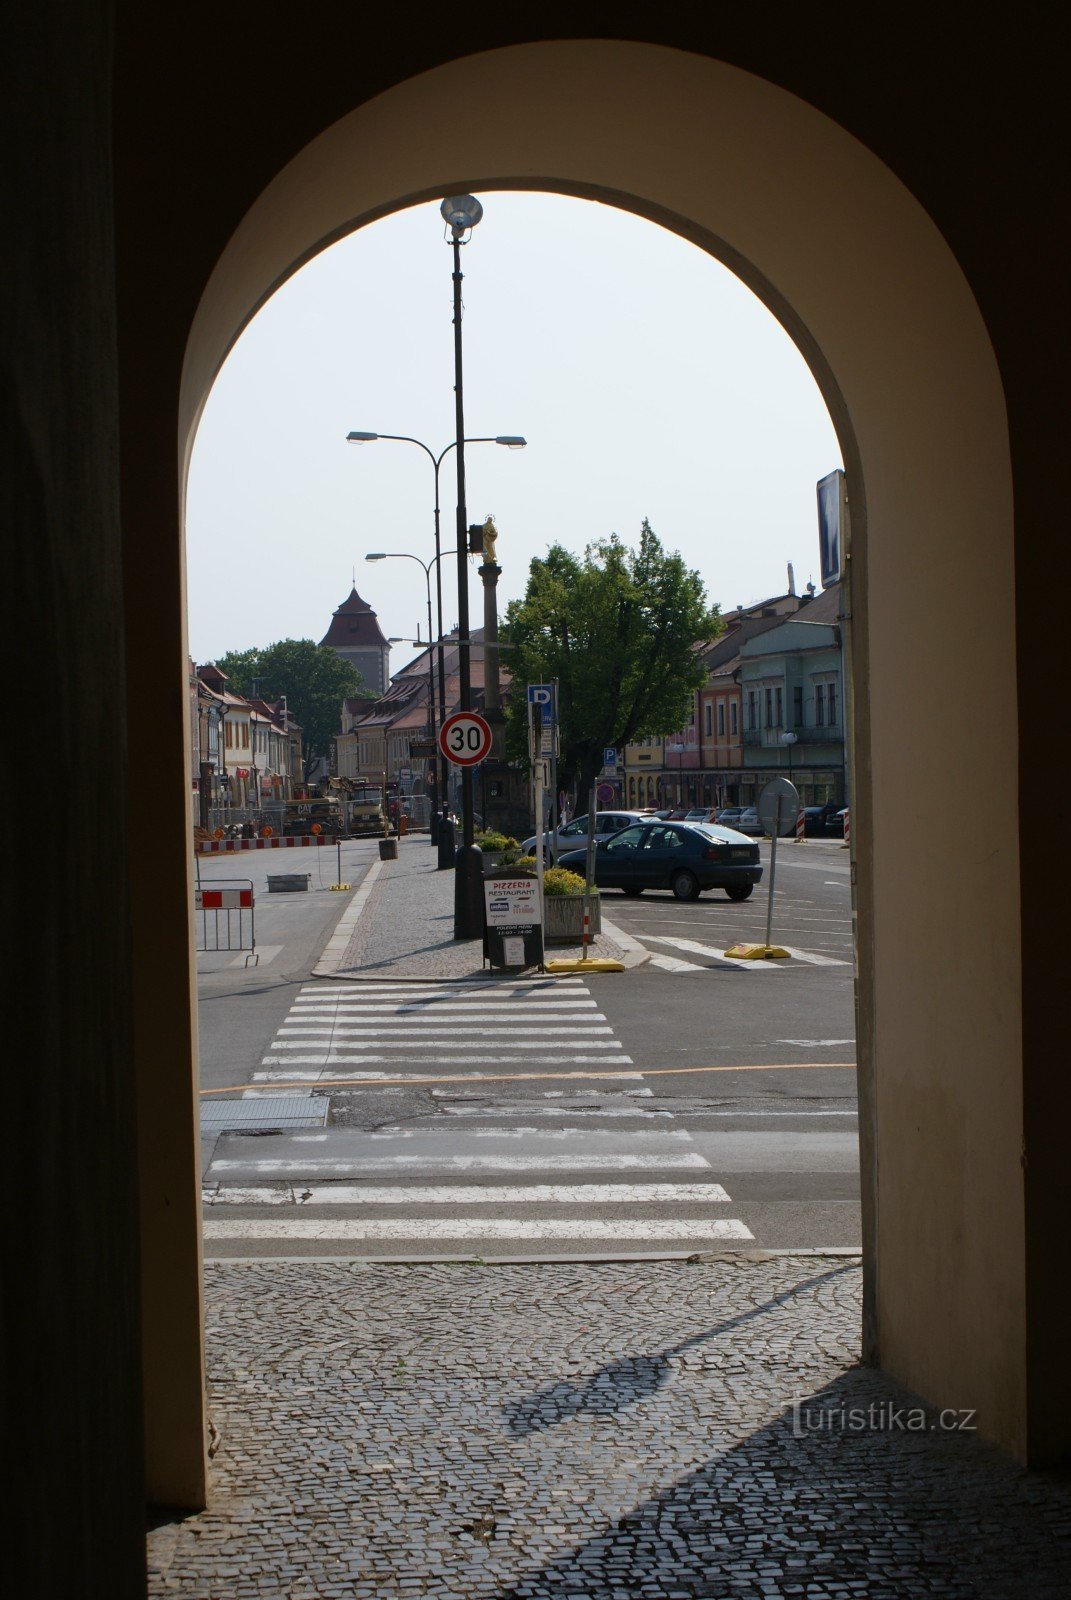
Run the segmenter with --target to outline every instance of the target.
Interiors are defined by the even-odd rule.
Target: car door
[[[687,849],[687,838],[683,831],[669,824],[662,824],[648,829],[648,836],[644,846],[640,868],[640,882],[643,887],[666,887],[670,882],[676,869],[686,863]]]
[[[613,837],[598,844],[596,855],[595,878],[598,887],[631,887],[640,883],[641,863],[645,838],[650,828],[643,825],[633,825],[617,832]]]

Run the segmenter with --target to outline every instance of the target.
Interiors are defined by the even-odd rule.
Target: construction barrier
[[[801,806],[798,810],[797,814],[795,838],[797,842],[804,842],[805,838],[805,809]]]
[[[250,959],[259,962],[255,947],[254,900],[252,880],[231,880],[214,884],[211,888],[198,887],[195,891],[195,912],[197,919],[197,952],[208,953],[235,951],[247,951],[246,966]]]
[[[846,810],[844,818],[843,837],[843,843],[841,848],[850,848],[850,813]]]
[[[274,848],[299,848],[310,846],[338,845],[337,837],[322,835],[311,835],[275,836],[255,838],[227,838],[195,841],[196,853],[232,853],[241,851]]]

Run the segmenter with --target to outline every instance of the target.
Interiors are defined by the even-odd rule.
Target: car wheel
[[[753,891],[753,884],[744,884],[742,885],[737,885],[726,888],[726,894],[731,901],[740,902],[747,900],[751,895]]]
[[[642,886],[629,885],[631,886],[622,886],[622,893],[629,897],[639,897],[643,892]]]
[[[671,881],[671,888],[676,898],[683,901],[689,901],[697,899],[700,891],[698,882],[694,874],[686,869],[675,872]]]

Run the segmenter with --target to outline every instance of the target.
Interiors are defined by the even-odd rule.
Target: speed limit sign
[[[476,712],[467,711],[456,713],[447,718],[439,731],[438,740],[439,747],[446,759],[457,766],[466,767],[477,765],[490,754],[492,746],[492,731],[487,721]]]

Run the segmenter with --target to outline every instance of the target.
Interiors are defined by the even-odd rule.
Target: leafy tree
[[[359,693],[363,681],[356,669],[328,646],[319,646],[311,640],[286,639],[264,647],[230,652],[217,660],[216,665],[227,675],[233,692],[274,702],[285,695],[289,712],[302,727],[306,778],[316,758],[328,755],[331,741],[338,731],[342,701]]]
[[[628,549],[616,534],[588,546],[582,561],[558,544],[532,562],[526,594],[507,608],[505,635],[512,647],[508,658],[514,683],[558,681],[560,726],[559,777],[566,787],[576,783],[579,806],[586,804],[588,791],[602,765],[603,748],[680,729],[690,715],[693,693],[706,679],[694,645],[715,639],[723,630],[718,607],[708,605],[702,580],[675,552],[666,552],[645,518],[636,550]],[[507,737],[510,755],[517,760],[527,759],[527,707],[521,694],[509,696]]]

